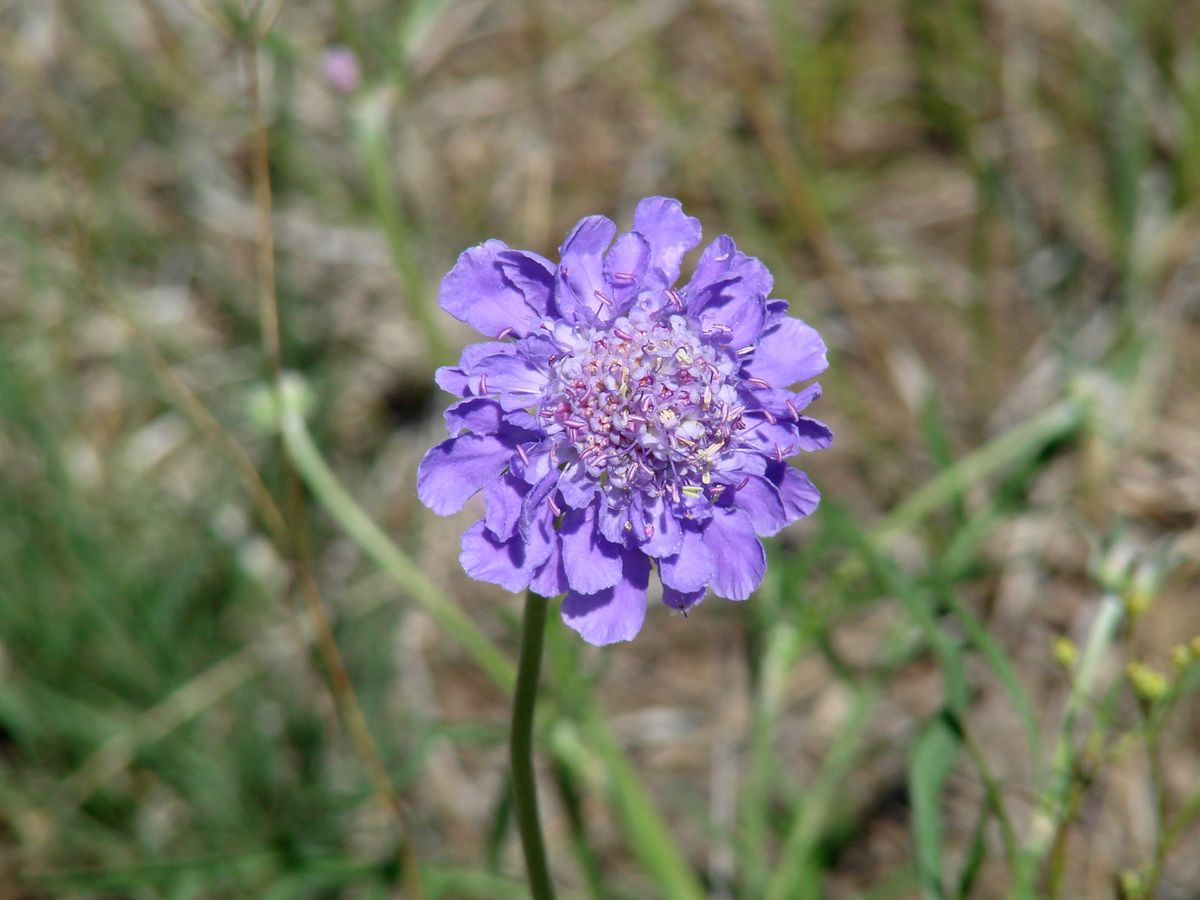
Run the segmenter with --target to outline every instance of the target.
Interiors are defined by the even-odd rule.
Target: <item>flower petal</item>
[[[496,584],[512,592],[519,592],[528,586],[531,574],[525,542],[517,537],[503,542],[488,532],[482,520],[467,529],[462,536],[459,560],[465,572],[474,579]]]
[[[588,322],[596,320],[606,303],[600,297],[607,298],[607,286],[603,272],[603,255],[616,233],[616,225],[604,216],[591,216],[583,219],[577,224],[560,248],[561,259],[555,291],[555,302],[560,314],[569,322]]]
[[[802,416],[796,421],[777,419],[773,422],[752,410],[744,416],[750,425],[738,435],[740,445],[773,457],[778,461],[801,451],[810,452],[828,447],[832,443],[833,435],[829,428],[817,420]]]
[[[833,433],[822,421],[802,415],[795,424],[798,445],[801,451],[810,452],[827,448],[832,444]]]
[[[543,257],[530,251],[514,250],[510,249],[497,254],[497,261],[504,278],[520,291],[529,305],[541,316],[546,316],[553,295],[555,266]]]
[[[558,470],[552,470],[539,480],[525,496],[522,505],[518,526],[522,538],[528,541],[534,540],[533,531],[534,523],[540,520],[542,513],[551,512],[548,499],[556,487],[559,475]]]
[[[610,496],[607,503],[603,498],[598,505],[596,514],[598,526],[601,533],[610,542],[624,546],[628,537],[632,531],[632,526],[630,522],[630,503],[625,503],[621,505],[610,505],[613,498]]]
[[[743,370],[747,375],[767,381],[774,387],[785,388],[792,384],[813,378],[828,367],[826,346],[817,331],[799,319],[787,317],[761,335],[756,343],[753,357],[744,365]]]
[[[693,277],[685,289],[687,313],[696,319],[702,332],[716,332],[713,338],[735,350],[753,346],[759,337],[766,320],[765,298],[773,286],[773,279],[762,262],[739,251],[730,237],[722,235],[706,248],[699,261]]]
[[[663,589],[662,600],[665,605],[679,611],[685,612],[700,603],[707,593],[706,589],[689,592],[681,592],[664,584]]]
[[[682,542],[681,526],[672,509],[663,496],[653,497],[640,493],[635,496],[631,511],[634,538],[638,541],[641,551],[650,557],[660,557],[671,556],[679,552]]]
[[[768,467],[766,476],[777,488],[788,514],[791,519],[807,516],[816,510],[820,501],[820,493],[804,473],[784,463],[772,462]]]
[[[732,506],[746,514],[758,536],[768,536],[776,534],[792,520],[788,515],[780,493],[773,483],[760,475],[747,476],[733,491]]]
[[[464,251],[453,268],[441,282],[438,299],[439,305],[450,314],[471,325],[484,334],[493,337],[508,329],[521,337],[538,327],[545,311],[536,309],[527,302],[525,294],[504,276],[499,255],[510,251],[502,241],[490,240],[483,244]]]
[[[714,576],[715,560],[700,531],[691,522],[684,522],[682,529],[680,551],[673,556],[661,559],[659,563],[659,576],[664,585],[684,593],[689,593],[705,589]]]
[[[591,594],[600,590],[613,587],[620,579],[622,570],[621,548],[601,536],[596,525],[594,506],[579,510],[571,510],[566,513],[558,533],[561,543],[563,562],[568,581],[574,591],[583,594]]]
[[[504,412],[496,401],[483,398],[471,397],[454,404],[444,412],[444,419],[448,433],[453,437],[467,431],[478,434],[493,434],[501,430],[506,424],[503,419]]]
[[[663,273],[666,287],[674,284],[678,277],[683,256],[700,242],[702,232],[699,220],[684,214],[682,206],[677,200],[664,197],[649,197],[640,201],[635,211],[633,230],[644,237],[650,247],[650,265]]]
[[[548,382],[548,375],[523,357],[512,355],[493,355],[480,360],[470,372],[473,380],[472,386],[476,394],[496,398],[505,411],[516,410],[537,405],[541,400]]]
[[[466,434],[439,443],[426,453],[418,469],[417,484],[418,495],[422,502],[439,515],[449,515],[462,509],[468,499],[504,470],[513,454],[513,442],[495,436]]]
[[[561,543],[556,539],[552,545],[550,557],[538,567],[530,583],[530,589],[541,596],[546,597],[553,597],[566,593],[570,588],[562,561]]]
[[[732,600],[746,600],[760,584],[765,573],[766,563],[765,553],[748,516],[737,510],[717,509],[703,532],[704,542],[714,559],[714,574],[711,585],[715,595]]]
[[[561,475],[558,486],[566,505],[574,509],[581,509],[591,505],[599,486],[596,480],[588,474],[585,467],[580,462],[573,462],[566,465],[561,471]]]
[[[618,307],[613,313],[623,311],[627,300],[633,297],[643,280],[651,254],[650,248],[643,236],[632,231],[622,235],[617,239],[605,257],[603,269],[605,278],[608,284],[608,295]]]
[[[530,488],[523,480],[510,473],[506,473],[501,477],[490,481],[483,490],[486,510],[484,521],[487,528],[497,539],[506,540],[512,537],[515,532],[520,518],[524,497]]]
[[[649,576],[649,563],[644,555],[634,550],[623,553],[623,569],[621,578],[613,587],[588,595],[572,591],[568,592],[563,602],[561,611],[564,622],[591,644],[599,646],[632,639],[640,630],[646,614],[646,594]]]
[[[444,366],[437,369],[435,373],[435,381],[443,390],[460,397],[470,396],[473,392],[471,388],[473,381],[469,374],[482,358],[494,355],[511,355],[515,353],[515,345],[497,342],[482,342],[464,347],[458,367]]]

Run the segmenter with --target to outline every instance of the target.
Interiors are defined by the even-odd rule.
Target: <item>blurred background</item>
[[[473,336],[436,308],[436,285],[462,249],[490,237],[549,255],[578,217],[603,212],[627,227],[639,197],[664,193],[770,266],[780,295],[828,339],[831,363],[815,413],[836,431],[835,447],[802,462],[825,497],[819,512],[771,541],[768,581],[748,604],[708,600],[686,619],[655,607],[638,641],[594,652],[551,618],[546,684],[594,699],[542,711],[542,793],[555,877],[566,897],[1053,897],[1200,897],[1200,717],[1197,713],[1200,527],[1200,4],[1175,0],[824,0],[756,3],[749,0],[287,0],[7,0],[0,9],[0,897],[409,897],[418,863],[425,897],[524,897],[522,869],[507,798],[507,695],[421,597],[446,597],[512,658],[520,601],[457,570],[458,535],[480,510],[438,520],[415,500],[415,464],[443,432],[433,372]],[[415,566],[384,569],[301,482],[276,433],[269,387],[281,367],[299,373],[311,392],[310,434],[339,480]],[[674,882],[627,802],[631,790],[646,799],[687,872]],[[581,709],[599,710],[614,746],[597,743]],[[273,280],[280,346],[270,337]]]

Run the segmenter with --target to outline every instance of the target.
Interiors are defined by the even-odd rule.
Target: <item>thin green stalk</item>
[[[967,488],[996,471],[1028,456],[1055,440],[1072,432],[1084,421],[1085,405],[1074,399],[1067,399],[1055,404],[1037,416],[1011,429],[977,450],[962,457],[954,464],[929,481],[894,509],[874,532],[874,537],[885,543],[897,535],[907,533],[928,515],[964,492]]]
[[[381,93],[365,98],[359,107],[355,119],[355,132],[374,208],[388,246],[394,267],[400,277],[407,309],[425,340],[431,361],[437,365],[450,364],[453,360],[432,308],[427,301],[428,291],[426,281],[413,249],[412,230],[399,201],[392,173],[392,148],[388,133],[388,95]]]
[[[1076,759],[1074,730],[1078,716],[1091,698],[1101,659],[1113,640],[1123,613],[1123,603],[1115,594],[1106,593],[1089,635],[1072,684],[1061,723],[1050,770],[1051,783],[1045,795],[1044,809],[1035,819],[1032,827],[1033,837],[1026,846],[1014,882],[1013,897],[1019,900],[1031,900],[1036,894],[1035,886],[1042,863],[1058,841],[1069,822]]]
[[[312,440],[303,419],[304,387],[298,380],[285,378],[278,391],[280,424],[285,446],[301,476],[329,513],[376,564],[408,589],[413,598],[439,626],[458,641],[484,672],[507,693],[512,693],[516,680],[516,672],[512,663],[496,645],[478,629],[470,618],[444,596],[440,588],[397,548],[360,507],[331,472]]]
[[[518,669],[511,723],[510,759],[515,816],[521,838],[532,897],[536,900],[553,900],[554,893],[548,867],[537,802],[537,789],[532,757],[533,728],[546,622],[548,601],[530,590],[526,595]]]
[[[843,784],[858,759],[867,727],[883,695],[879,689],[873,686],[859,689],[855,694],[851,709],[790,826],[777,864],[765,894],[767,900],[784,900],[796,896],[795,887],[801,881],[810,865],[830,816],[838,804]]]
[[[1168,826],[1155,852],[1151,866],[1144,882],[1143,896],[1150,898],[1156,897],[1167,858],[1180,839],[1200,816],[1200,788],[1196,788],[1192,793],[1183,807]]]
[[[769,874],[766,858],[771,801],[778,776],[778,764],[775,745],[788,679],[805,643],[798,629],[786,622],[772,626],[767,635],[753,711],[750,740],[750,763],[742,800],[740,832],[738,838],[741,882],[747,896],[761,896]]]

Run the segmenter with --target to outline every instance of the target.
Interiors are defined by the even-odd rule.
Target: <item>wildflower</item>
[[[638,203],[632,231],[615,238],[616,226],[602,215],[580,220],[560,248],[560,264],[492,240],[464,252],[440,286],[440,306],[494,340],[467,347],[458,366],[438,369],[437,383],[461,399],[444,413],[450,439],[428,451],[417,474],[420,499],[438,514],[456,513],[478,490],[484,493],[486,515],[464,532],[460,560],[468,575],[516,591],[528,588],[546,597],[563,593],[562,618],[593,645],[632,639],[643,624],[651,569],[657,570],[666,605],[685,612],[703,599],[707,589],[729,600],[746,600],[762,580],[767,562],[760,540],[816,509],[820,494],[805,475],[784,462],[796,453],[829,447],[831,431],[802,412],[821,392],[818,384],[790,391],[827,368],[825,344],[813,328],[787,314],[787,301],[769,298],[774,280],[761,262],[740,252],[726,235],[706,247],[688,284],[675,288],[684,254],[700,242],[700,225],[674,200],[654,196]]]
[[[353,94],[361,84],[361,67],[357,56],[353,50],[343,45],[334,45],[326,51],[323,58],[323,74],[327,83],[337,91],[344,94]]]
[[[1169,681],[1163,673],[1149,666],[1139,662],[1129,662],[1126,667],[1126,673],[1137,695],[1144,700],[1152,702],[1162,698],[1169,688]]]
[[[1068,671],[1073,669],[1078,657],[1078,649],[1075,643],[1068,638],[1064,637],[1059,637],[1054,644],[1054,655],[1055,659],[1062,668]]]

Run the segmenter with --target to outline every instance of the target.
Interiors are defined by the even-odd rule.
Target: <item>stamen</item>
[[[594,297],[604,305],[607,306],[611,306],[612,302],[604,293],[597,289],[593,291]]]
[[[514,329],[510,326],[505,328],[497,334],[496,339],[499,341],[501,341],[512,333]]]
[[[516,444],[516,450],[523,463],[527,467],[531,464],[525,450],[521,444]]]
[[[798,422],[800,420],[800,416],[798,410],[790,399],[786,401],[786,405],[791,413],[793,420]]]
[[[753,377],[743,379],[746,383],[756,387],[769,389],[771,386],[768,382],[760,378]]]
[[[562,511],[555,502],[553,496],[553,492],[546,497],[548,506],[556,517],[562,515]]]
[[[487,375],[485,374],[480,377],[479,390],[480,395],[487,395]]]

